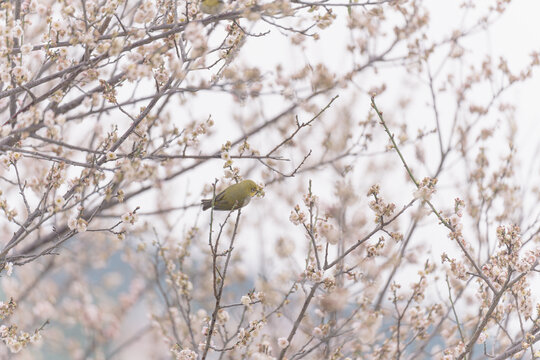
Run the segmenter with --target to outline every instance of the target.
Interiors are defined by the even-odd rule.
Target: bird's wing
[[[222,199],[223,199],[225,191],[224,189],[223,191],[218,194],[215,197],[215,201],[214,199],[215,203],[216,203]],[[212,201],[212,199],[209,200]]]

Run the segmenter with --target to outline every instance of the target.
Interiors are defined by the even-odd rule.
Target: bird
[[[202,0],[200,3],[199,8],[202,12],[210,15],[214,15],[217,14],[223,10],[224,6],[224,1],[222,0]]]
[[[244,180],[239,183],[231,185],[211,199],[202,199],[201,201],[204,211],[210,208],[217,210],[228,211],[240,209],[248,204],[253,196],[260,192],[259,186],[252,180]]]

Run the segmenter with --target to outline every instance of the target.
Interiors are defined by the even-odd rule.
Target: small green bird
[[[200,3],[199,7],[202,12],[210,15],[214,15],[219,13],[223,10],[224,6],[225,5],[223,0],[202,0]]]
[[[202,199],[203,211],[213,207],[214,210],[222,210],[226,211],[235,210],[245,206],[250,202],[251,198],[257,194],[260,190],[258,185],[253,180],[245,180],[241,182],[230,186],[215,196],[215,199]]]

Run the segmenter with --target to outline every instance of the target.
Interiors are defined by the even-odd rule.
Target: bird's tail
[[[202,199],[201,202],[203,206],[202,208],[203,210],[204,211],[212,207],[212,199]]]

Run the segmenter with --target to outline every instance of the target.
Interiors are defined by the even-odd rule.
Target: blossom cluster
[[[375,220],[374,218],[375,223],[382,223],[386,219],[391,216],[395,212],[396,205],[392,203],[386,203],[383,198],[379,196],[380,190],[380,186],[376,184],[376,185],[371,186],[366,196],[373,196],[374,200],[370,201],[369,206],[371,210],[375,213]]]

